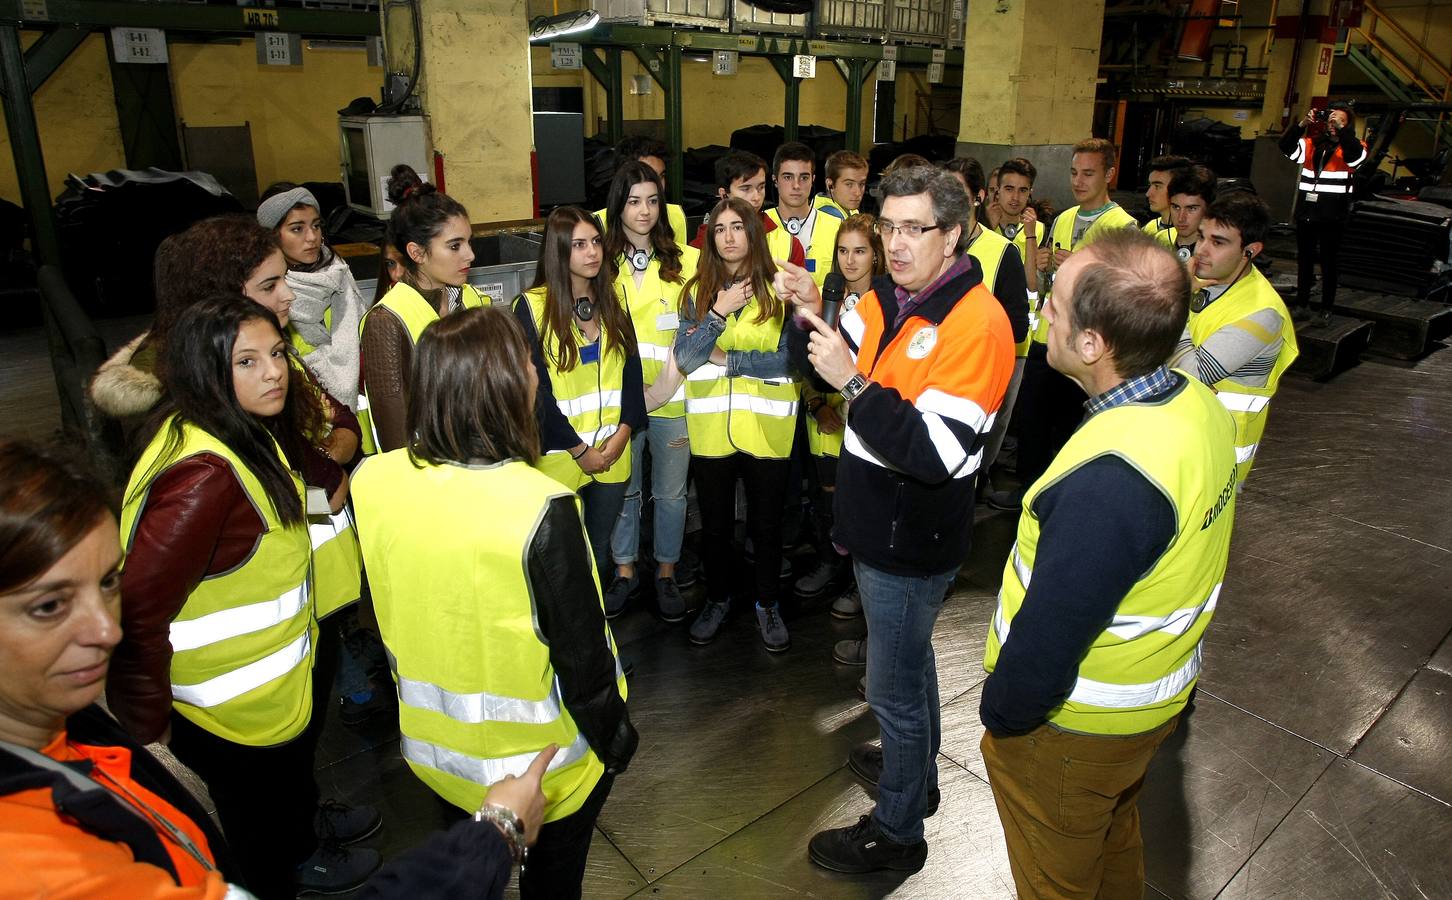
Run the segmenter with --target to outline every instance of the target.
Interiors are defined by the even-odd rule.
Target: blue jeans
[[[628,482],[609,483],[591,481],[582,486],[577,492],[582,501],[584,524],[594,560],[603,586],[608,585],[612,572],[609,568],[607,556],[612,529],[617,518],[628,486]]]
[[[612,559],[617,565],[632,564],[638,559],[642,498],[643,458],[647,442],[651,461],[651,490],[654,507],[653,526],[654,557],[657,563],[676,563],[680,559],[687,507],[687,478],[690,461],[689,442],[670,447],[671,442],[688,438],[685,416],[669,418],[652,416],[643,434],[636,434],[632,439],[632,471],[624,502],[613,529],[610,545]]]
[[[915,843],[922,839],[928,792],[938,786],[936,759],[941,739],[937,674],[931,640],[935,622],[958,570],[931,576],[906,576],[890,574],[854,559],[854,569],[867,625],[867,698],[881,729],[883,764],[874,816],[885,836],[900,843]]]

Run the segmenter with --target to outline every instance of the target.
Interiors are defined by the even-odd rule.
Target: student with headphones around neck
[[[638,344],[643,379],[653,388],[663,388],[673,368],[672,349],[679,323],[679,301],[684,284],[695,272],[699,252],[678,242],[665,216],[664,183],[649,164],[629,161],[618,170],[611,187],[608,205],[610,215],[604,253],[618,269],[615,285],[630,316]],[[680,590],[694,582],[679,583],[676,576],[685,528],[690,447],[686,423],[684,385],[678,383],[654,409],[648,399],[649,429],[632,438],[630,482],[611,539],[611,554],[616,570],[605,592],[606,617],[618,616],[641,585],[638,570],[644,453],[649,452],[653,511],[653,556],[656,563],[655,593],[661,618],[673,623],[683,620],[687,611]]]
[[[1237,488],[1242,485],[1251,468],[1280,377],[1299,354],[1294,327],[1283,300],[1254,264],[1254,258],[1262,251],[1271,216],[1264,202],[1252,194],[1236,193],[1217,200],[1204,215],[1193,267],[1197,289],[1192,297],[1189,320],[1170,363],[1216,389],[1218,398],[1236,421]]]
[[[614,266],[604,257],[603,232],[596,217],[579,207],[558,207],[548,218],[534,284],[514,301],[514,313],[526,330],[540,382],[536,404],[541,430],[541,457],[537,467],[580,495],[590,544],[598,567],[608,560],[610,536],[623,504],[631,472],[630,435],[647,427],[640,360],[631,318],[614,291]]]

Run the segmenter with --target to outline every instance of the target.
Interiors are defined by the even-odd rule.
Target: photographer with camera
[[[1318,250],[1322,276],[1321,298],[1318,313],[1321,323],[1328,322],[1334,305],[1338,277],[1337,260],[1349,214],[1353,188],[1352,173],[1367,157],[1366,147],[1354,134],[1354,114],[1349,103],[1337,100],[1318,110],[1309,110],[1301,121],[1292,124],[1280,138],[1280,149],[1293,162],[1301,166],[1295,221],[1297,233],[1298,282],[1297,301],[1292,310],[1293,318],[1303,320],[1310,316],[1309,299]],[[1324,126],[1314,135],[1307,133],[1317,122]]]

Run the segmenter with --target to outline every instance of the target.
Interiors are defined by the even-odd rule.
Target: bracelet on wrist
[[[515,863],[523,865],[527,856],[527,850],[524,839],[524,824],[509,808],[496,804],[487,804],[477,811],[473,818],[477,822],[488,822],[498,829],[505,840]]]
[[[580,459],[589,451],[590,445],[587,444],[584,449],[577,454],[572,454],[572,460],[578,461]]]

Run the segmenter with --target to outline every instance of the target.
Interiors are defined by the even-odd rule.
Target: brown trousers
[[[1012,873],[1020,898],[1118,900],[1143,896],[1144,867],[1137,801],[1150,760],[1177,725],[1178,716],[1152,732],[1125,737],[1087,735],[1062,731],[1046,724],[1025,735],[998,739],[986,731],[980,746],[1005,836]]]

